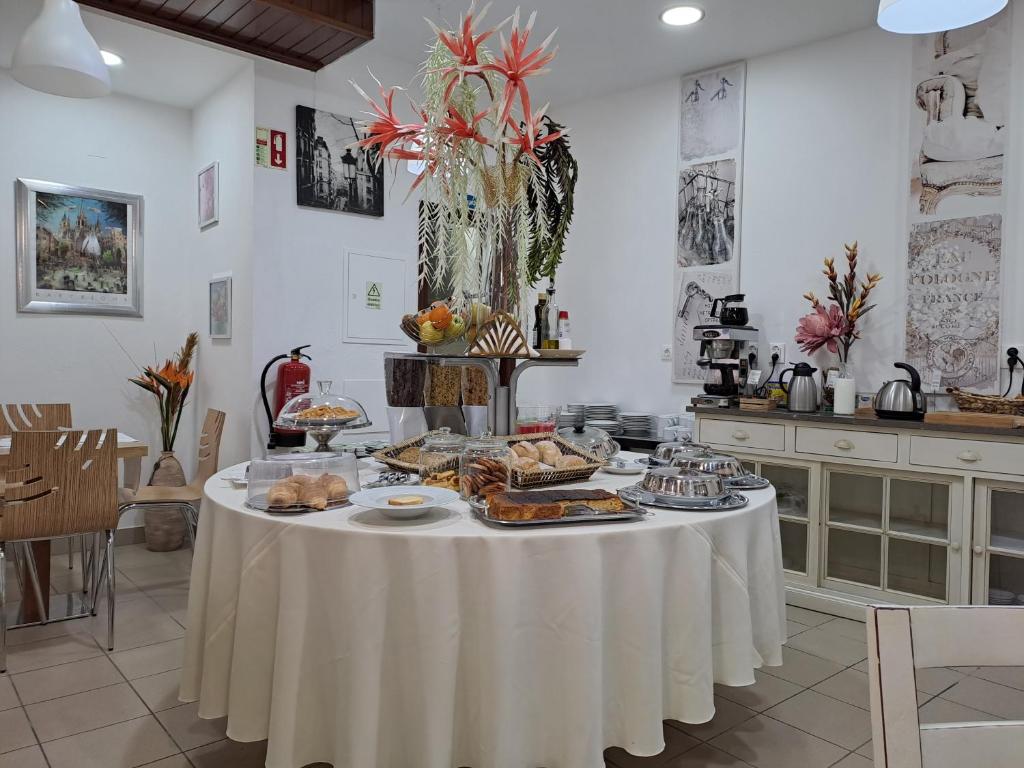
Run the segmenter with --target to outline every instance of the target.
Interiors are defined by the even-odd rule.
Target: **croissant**
[[[346,498],[349,492],[348,484],[342,477],[335,475],[324,475],[321,479],[321,486],[324,490],[329,501],[338,501]]]
[[[279,482],[272,485],[267,494],[267,502],[269,506],[275,507],[288,506],[296,504],[299,496],[298,491],[298,487],[291,483],[285,482]]]
[[[299,489],[298,502],[317,510],[322,510],[326,509],[327,503],[327,496],[325,491],[320,483],[316,482],[304,486]]]

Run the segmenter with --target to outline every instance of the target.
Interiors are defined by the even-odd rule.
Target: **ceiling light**
[[[122,57],[113,52],[101,49],[100,53],[103,61],[108,66],[120,66],[123,62]]]
[[[55,95],[80,98],[91,98],[108,95],[111,90],[110,77],[97,44],[83,24],[79,7],[73,0],[45,0],[41,13],[27,28],[16,48],[12,64],[12,75],[17,81],[30,88]]]
[[[704,11],[699,7],[688,5],[681,5],[668,8],[662,12],[660,18],[662,22],[670,26],[687,26],[699,22],[704,16]]]
[[[984,20],[1001,11],[1007,4],[1009,0],[880,0],[877,20],[880,27],[888,31],[907,34],[920,34],[940,32],[967,26]]]

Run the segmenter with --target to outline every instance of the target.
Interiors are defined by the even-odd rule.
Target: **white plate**
[[[646,467],[642,466],[631,461],[624,461],[623,466],[617,466],[613,463],[609,463],[602,467],[602,470],[610,474],[619,475],[632,475],[644,473]]]
[[[349,501],[353,504],[372,509],[376,509],[386,516],[395,519],[411,519],[425,514],[431,508],[448,505],[459,499],[459,493],[448,489],[421,485],[419,486],[395,486],[362,490],[349,497]],[[410,495],[423,497],[424,502],[416,505],[396,506],[388,504],[388,499],[399,496],[408,496]]]

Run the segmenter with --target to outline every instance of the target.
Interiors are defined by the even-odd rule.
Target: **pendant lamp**
[[[1007,4],[1009,0],[880,0],[877,20],[880,27],[891,32],[909,34],[920,34],[940,32],[967,26],[984,20],[1000,12]]]
[[[15,51],[12,66],[12,75],[17,81],[30,88],[55,95],[78,98],[92,98],[104,96],[111,92],[111,83],[107,67],[102,58],[99,47],[84,25],[78,4],[72,0],[44,0],[43,10],[25,31]]]

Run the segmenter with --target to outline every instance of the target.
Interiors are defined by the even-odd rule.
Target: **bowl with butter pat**
[[[351,495],[348,500],[353,504],[380,511],[383,515],[395,519],[412,519],[423,515],[433,508],[447,505],[459,499],[459,494],[447,488],[436,486],[418,485],[416,486],[396,486],[367,489]]]

